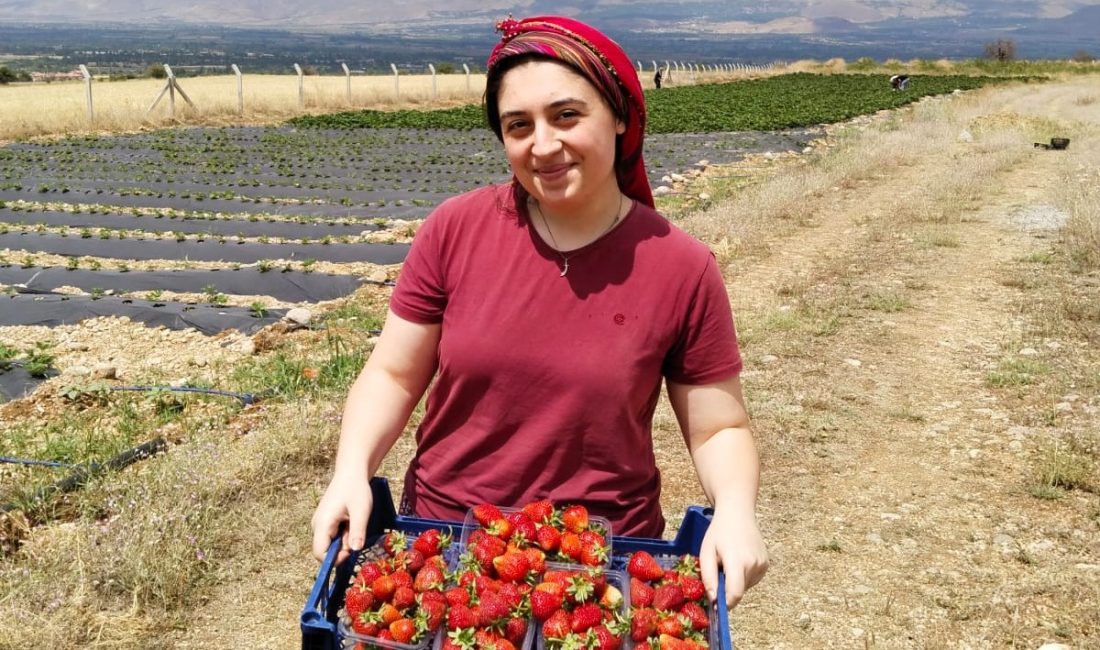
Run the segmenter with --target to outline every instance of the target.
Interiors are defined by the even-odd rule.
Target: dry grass
[[[242,75],[244,114],[238,114],[237,78],[232,75],[179,78],[178,82],[195,106],[191,107],[178,94],[175,100],[175,119],[169,115],[169,96],[163,97],[153,111],[148,111],[166,84],[165,80],[143,79],[109,82],[93,82],[94,123],[89,124],[84,83],[62,82],[47,84],[17,84],[0,87],[0,101],[5,105],[5,118],[0,127],[0,141],[39,136],[88,132],[116,132],[179,124],[196,125],[220,125],[244,123],[269,123],[301,114],[365,108],[389,109],[452,105],[479,101],[484,89],[484,75],[470,75],[468,90],[466,74],[437,75],[434,97],[431,75],[402,75],[396,90],[393,76],[352,76],[350,100],[345,77],[307,76],[303,78],[303,105],[299,104],[298,76],[292,75]],[[48,112],[40,109],[45,105],[52,107]]]

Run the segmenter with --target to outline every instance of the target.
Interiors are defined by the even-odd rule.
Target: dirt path
[[[801,235],[772,245],[768,259],[737,276],[733,288],[737,311],[747,319],[780,302],[792,272],[821,278],[850,286],[847,299],[889,290],[909,304],[896,312],[849,309],[837,335],[796,357],[760,350],[762,393],[770,397],[784,383],[796,417],[776,417],[783,410],[765,406],[763,510],[775,563],[769,577],[737,614],[734,637],[743,647],[1036,648],[1045,641],[1067,640],[1074,647],[1100,648],[1100,593],[1095,496],[1077,494],[1057,505],[1030,497],[1026,486],[1039,435],[1029,414],[986,386],[986,375],[1003,355],[1018,351],[1025,324],[1019,309],[1020,289],[1009,285],[1009,273],[1024,257],[1051,249],[1049,223],[1030,223],[1019,215],[1048,214],[1071,157],[1056,152],[1030,152],[984,191],[985,205],[951,226],[950,244],[923,251],[907,234],[883,247],[865,216],[888,197],[912,197],[931,190],[923,180],[968,151],[959,143],[938,155],[835,197]],[[1001,111],[1041,108],[1056,119],[1082,119],[1073,100],[1081,89],[1044,89],[1042,99],[1013,97]],[[1039,357],[1066,344],[1050,340],[1033,354]]]

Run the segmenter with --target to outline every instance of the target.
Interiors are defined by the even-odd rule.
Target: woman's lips
[[[536,174],[542,179],[547,181],[551,181],[559,179],[565,175],[570,170],[572,166],[571,164],[561,164],[559,165],[554,165],[541,167],[536,170]]]

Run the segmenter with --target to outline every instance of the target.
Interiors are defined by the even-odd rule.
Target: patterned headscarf
[[[515,56],[538,54],[562,61],[587,79],[602,95],[627,128],[618,139],[616,170],[620,188],[627,196],[653,207],[654,203],[642,155],[646,116],[644,96],[640,81],[630,59],[616,42],[594,28],[571,18],[553,16],[537,16],[516,21],[510,17],[496,24],[503,37],[488,57],[487,67],[488,71],[504,60]]]

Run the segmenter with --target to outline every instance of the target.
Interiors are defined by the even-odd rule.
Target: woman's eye
[[[522,129],[526,126],[526,121],[514,120],[516,121],[511,121],[506,124],[506,131],[510,132]]]

